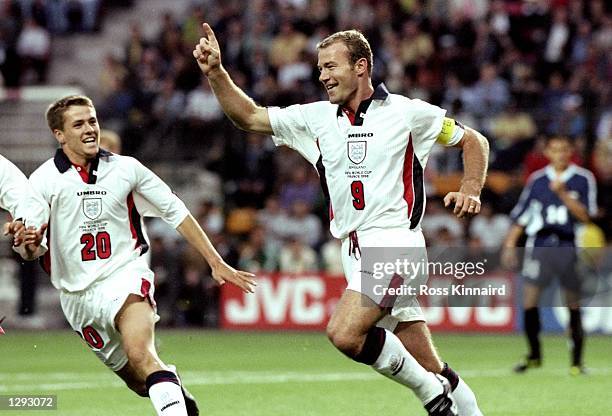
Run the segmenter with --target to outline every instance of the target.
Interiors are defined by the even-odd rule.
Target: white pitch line
[[[344,372],[322,373],[287,372],[282,373],[253,371],[201,372],[186,371],[180,373],[186,385],[221,385],[293,383],[316,382],[378,381],[383,380],[383,377],[374,372]],[[50,392],[57,391],[96,388],[124,388],[125,384],[117,378],[111,377],[100,378],[101,373],[22,373],[11,375],[7,373],[0,375],[0,392],[46,391]],[[466,370],[458,372],[466,379],[483,378],[496,378],[511,375],[511,371],[507,369],[492,369],[490,370]],[[568,375],[567,369],[541,369],[532,372],[533,376],[563,376]],[[597,376],[607,376],[612,375],[612,368],[596,368],[588,370],[590,375]],[[46,380],[57,380],[57,382],[35,383],[42,378]],[[62,382],[59,380],[72,380]]]

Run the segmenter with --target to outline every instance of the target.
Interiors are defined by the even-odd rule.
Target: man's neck
[[[343,107],[349,110],[354,113],[356,112],[361,102],[371,97],[374,93],[374,89],[370,81],[365,87],[357,89],[353,97],[348,102],[343,105]]]
[[[88,171],[90,166],[92,159],[88,159],[82,156],[77,155],[63,148],[63,150],[67,157],[70,162],[74,165],[80,166]]]

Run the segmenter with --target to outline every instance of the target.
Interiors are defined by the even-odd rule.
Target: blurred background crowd
[[[374,54],[374,83],[384,82],[390,91],[443,106],[452,117],[484,133],[491,143],[490,174],[483,196],[483,214],[470,221],[458,220],[442,207],[441,196],[459,186],[462,164],[460,151],[435,148],[425,170],[429,205],[422,225],[429,245],[499,248],[510,224],[507,214],[514,205],[528,175],[548,163],[542,153],[543,137],[567,134],[576,145],[575,162],[593,171],[598,181],[599,215],[582,233],[583,242],[601,245],[611,237],[612,217],[612,6],[603,0],[257,0],[189,1],[183,10],[159,8],[154,29],[135,12],[121,32],[112,34],[120,45],[97,51],[99,66],[86,69],[93,81],[81,88],[95,100],[102,127],[114,130],[122,139],[121,153],[136,156],[176,188],[229,264],[254,272],[297,272],[324,271],[334,275],[341,274],[339,243],[329,236],[327,212],[316,171],[296,153],[286,148],[275,149],[270,138],[238,131],[227,120],[190,54],[201,35],[201,22],[210,22],[222,47],[224,64],[236,82],[261,104],[281,106],[328,99],[317,78],[316,43],[337,30],[357,28],[369,38]],[[101,0],[0,0],[0,67],[4,87],[12,88],[49,83],[48,69],[63,54],[53,47],[56,40],[73,36],[102,36],[108,15],[119,6],[128,14],[133,2],[113,2]],[[217,291],[202,260],[165,225],[155,220],[148,222],[152,265],[156,273],[159,303],[173,311],[164,315],[167,325],[217,325]],[[31,304],[20,311],[27,315],[36,311]]]

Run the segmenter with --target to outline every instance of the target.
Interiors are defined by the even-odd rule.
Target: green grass
[[[313,333],[270,334],[186,331],[160,331],[158,335],[160,355],[166,362],[176,364],[186,384],[199,401],[203,416],[344,415],[424,415],[421,406],[408,390],[343,357],[330,346],[323,334]],[[555,336],[544,337],[545,366],[524,375],[513,375],[509,369],[524,352],[524,341],[520,336],[451,335],[433,334],[442,355],[466,380],[476,393],[484,415],[559,416],[609,415],[612,411],[612,363],[609,357],[612,338],[595,336],[587,340],[586,361],[592,372],[589,376],[572,377],[567,374],[568,357],[565,338]],[[83,415],[92,416],[155,415],[149,400],[140,398],[127,389],[116,376],[106,369],[75,335],[67,331],[23,332],[12,331],[0,338],[0,395],[25,394],[57,394],[58,411],[0,411],[8,415]]]

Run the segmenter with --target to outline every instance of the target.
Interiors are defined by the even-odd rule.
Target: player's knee
[[[352,358],[356,356],[359,352],[361,346],[358,338],[346,331],[337,328],[333,326],[327,326],[327,335],[329,340],[335,347],[346,355]]]
[[[124,346],[125,350],[128,360],[132,367],[139,370],[150,367],[155,361],[154,357],[151,354],[145,347],[137,344],[135,344],[128,346]]]

